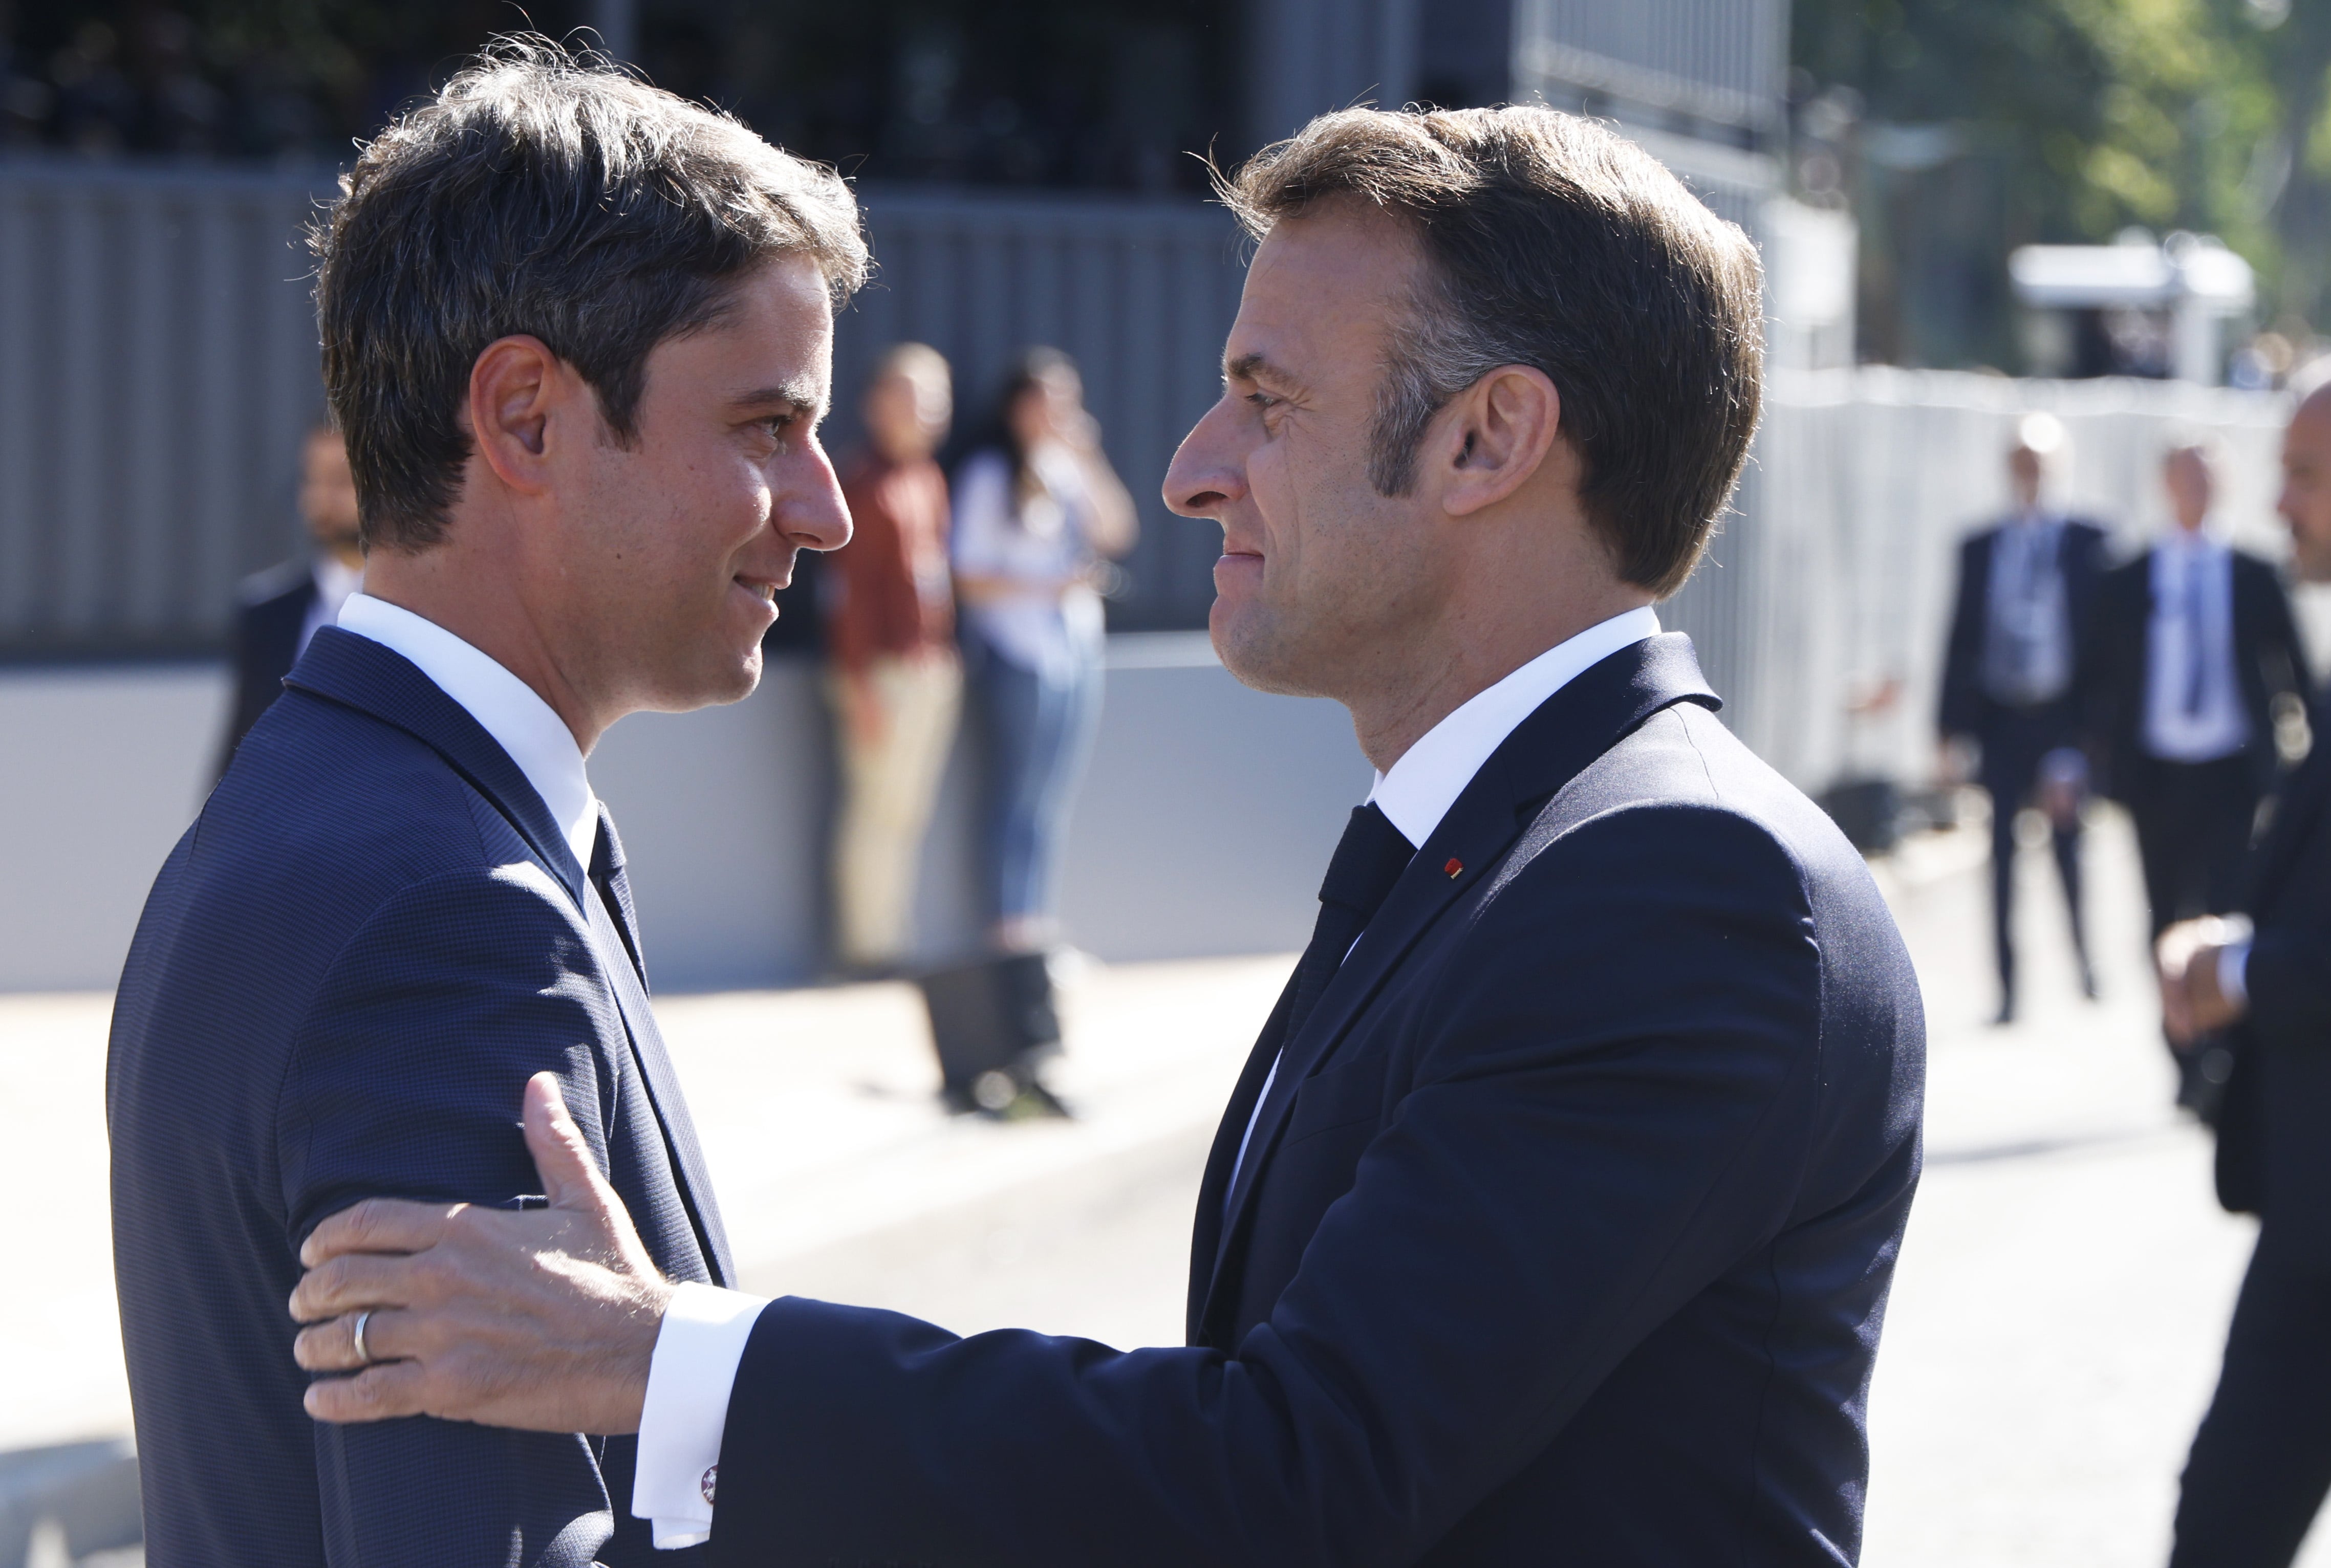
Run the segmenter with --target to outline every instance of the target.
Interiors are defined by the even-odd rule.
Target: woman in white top
[[[952,546],[966,676],[987,728],[989,903],[996,946],[1008,954],[1041,951],[1054,939],[1059,846],[1099,711],[1104,626],[1098,582],[1136,540],[1136,518],[1130,498],[1103,454],[1073,361],[1057,350],[1039,347],[1025,354],[1001,394],[992,441],[965,461],[955,478]]]

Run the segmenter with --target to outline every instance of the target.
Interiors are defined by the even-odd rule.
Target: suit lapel
[[[1187,1292],[1185,1327],[1189,1344],[1198,1345],[1206,1300],[1225,1231],[1224,1218],[1230,1183],[1241,1144],[1284,1041],[1285,1026],[1295,993],[1296,976],[1291,974],[1251,1051],[1218,1128],[1204,1174],[1194,1227],[1190,1278]]]
[[[664,1138],[678,1184],[716,1283],[734,1278],[725,1235],[682,1097],[663,1050],[638,966],[628,907],[620,928],[608,913],[541,798],[512,759],[472,716],[407,660],[368,638],[329,626],[320,628],[284,684],[389,722],[431,747],[509,822],[545,869],[567,890],[586,927],[625,1026],[633,1061]]]
[[[1440,915],[1490,876],[1541,803],[1653,712],[1683,699],[1718,705],[1698,670],[1687,635],[1666,632],[1615,652],[1565,685],[1522,722],[1483,765],[1419,851],[1323,993],[1302,1028],[1276,1052],[1265,1050],[1268,1037],[1285,1016],[1285,996],[1251,1057],[1210,1159],[1206,1193],[1220,1192],[1215,1170],[1245,1131],[1237,1103],[1275,1054],[1280,1067],[1247,1146],[1215,1246],[1194,1256],[1192,1339],[1223,1304],[1217,1297],[1232,1253],[1242,1245],[1258,1191],[1302,1084],[1318,1071],[1354,1022]],[[1204,1242],[1208,1220],[1204,1194],[1194,1242]],[[1202,1259],[1208,1266],[1203,1288],[1194,1270]]]
[[[406,659],[370,639],[331,626],[321,627],[283,684],[358,710],[400,728],[433,749],[500,813],[583,910],[585,875],[543,801],[514,761],[472,716]]]

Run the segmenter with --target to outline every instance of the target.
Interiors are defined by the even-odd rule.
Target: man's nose
[[[1163,484],[1163,498],[1169,509],[1186,517],[1211,517],[1225,506],[1243,499],[1247,495],[1242,451],[1234,436],[1231,401],[1226,395],[1204,414],[1178,446]]]
[[[823,551],[836,550],[850,542],[853,523],[832,462],[821,446],[813,446],[803,455],[794,483],[779,493],[775,520],[777,530],[795,547]]]

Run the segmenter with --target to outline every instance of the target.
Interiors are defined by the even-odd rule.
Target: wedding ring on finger
[[[368,1365],[373,1362],[366,1345],[366,1332],[369,1318],[373,1316],[372,1309],[365,1309],[357,1314],[352,1327],[353,1348],[359,1364]]]

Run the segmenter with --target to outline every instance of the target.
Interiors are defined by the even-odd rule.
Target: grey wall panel
[[[294,240],[327,176],[312,171],[243,171],[13,157],[0,162],[0,653],[166,651],[215,646],[223,634],[236,580],[289,550],[299,537],[291,502],[298,441],[322,407],[306,261]]]
[[[151,882],[203,800],[231,697],[224,670],[197,663],[26,670],[0,669],[0,813],[11,824],[6,898],[0,900],[0,991],[108,990],[115,984]]]
[[[1783,90],[1788,21],[1785,0],[1518,0],[1513,37],[1517,94],[1542,93],[1557,101],[1567,92],[1586,92],[1759,132],[1776,128]]]
[[[1108,959],[1134,959],[1299,949],[1316,917],[1318,884],[1348,809],[1365,796],[1370,774],[1342,710],[1329,703],[1261,696],[1236,685],[1193,633],[1112,638],[1110,685],[1092,769],[1073,811],[1063,911],[1070,940]],[[592,780],[624,833],[652,974],[660,991],[780,984],[818,974],[826,960],[825,830],[832,810],[831,722],[809,662],[780,660],[745,703],[684,715],[638,714],[614,727],[591,759]],[[113,985],[152,878],[200,805],[230,693],[223,667],[183,664],[0,670],[0,814],[26,825],[11,848],[9,897],[0,900],[0,991],[98,989]],[[923,867],[918,950],[937,961],[975,950],[980,940],[971,884],[979,851],[972,742],[967,735],[951,762]]]
[[[1394,109],[1408,100],[1415,90],[1418,15],[1417,0],[1253,0],[1245,15],[1248,31],[1248,141],[1256,147],[1287,138],[1315,115],[1362,102]]]
[[[837,324],[835,416],[828,435],[839,450],[858,440],[857,403],[874,359],[890,344],[909,337],[931,343],[956,366],[958,430],[968,437],[988,420],[995,391],[1014,356],[1038,343],[1063,348],[1079,361],[1108,451],[1139,508],[1144,537],[1127,563],[1127,593],[1111,605],[1112,626],[1137,631],[1203,624],[1216,539],[1211,526],[1176,518],[1165,508],[1159,489],[1175,446],[1219,394],[1219,357],[1243,279],[1243,253],[1234,224],[1221,209],[1198,204],[999,197],[870,186],[862,191],[878,275]]]

